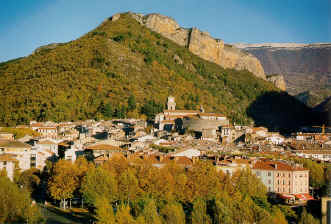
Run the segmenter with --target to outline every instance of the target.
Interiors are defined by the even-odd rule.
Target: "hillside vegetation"
[[[14,125],[34,120],[44,121],[49,120],[59,121],[70,120],[81,120],[91,118],[134,117],[145,116],[150,117],[163,109],[167,98],[170,94],[176,97],[177,109],[196,109],[201,103],[207,111],[211,111],[225,113],[233,122],[246,123],[251,121],[250,117],[259,118],[251,106],[259,98],[271,91],[278,93],[281,92],[271,84],[256,77],[248,71],[239,71],[227,69],[201,59],[182,47],[142,26],[128,14],[122,14],[120,19],[114,22],[107,20],[94,30],[76,40],[66,43],[42,47],[30,56],[0,64],[0,125]],[[283,104],[281,108],[274,106],[275,110],[287,110],[288,116],[298,123],[302,123],[291,110],[293,107],[304,114],[309,111],[301,104],[293,101],[292,97],[282,94]],[[257,113],[264,113],[263,108],[260,101]]]

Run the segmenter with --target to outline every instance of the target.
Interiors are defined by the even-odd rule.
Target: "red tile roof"
[[[270,170],[288,171],[307,171],[308,169],[300,167],[291,166],[285,163],[276,161],[264,161],[266,162],[261,161],[257,161],[253,166],[253,169]]]
[[[120,147],[106,144],[96,144],[98,145],[94,145],[88,146],[85,148],[88,150],[103,150],[116,151],[120,151],[121,149]]]

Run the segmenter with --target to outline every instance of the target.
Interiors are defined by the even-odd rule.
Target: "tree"
[[[243,170],[239,170],[233,174],[232,178],[231,180],[237,191],[239,191],[244,194],[247,194],[252,197],[265,198],[266,198],[267,189],[266,188],[263,184],[260,179],[259,179],[252,173],[250,169],[245,169]]]
[[[206,203],[204,200],[200,199],[196,199],[193,204],[192,219],[192,224],[209,224],[211,223],[211,219],[210,218],[207,214],[207,208]]]
[[[301,216],[298,223],[301,224],[318,224],[321,223],[312,216],[312,215],[307,212],[306,208],[304,208],[301,214]]]
[[[128,99],[128,110],[131,111],[135,110],[136,108],[136,100],[134,95],[130,95]]]
[[[138,185],[138,181],[136,177],[133,173],[132,169],[126,169],[119,177],[118,183],[119,193],[119,199],[123,202],[127,202],[128,204],[130,200],[134,200],[139,192],[140,190]]]
[[[71,161],[63,160],[59,160],[55,165],[53,169],[53,173],[50,180],[49,179],[49,184],[48,184],[51,195],[54,199],[61,200],[64,210],[66,207],[66,199],[72,198],[74,192],[78,186],[78,177],[73,165]]]
[[[0,223],[39,223],[43,220],[40,212],[37,206],[30,204],[32,203],[28,193],[25,189],[21,189],[16,185],[10,181],[7,177],[0,176]]]
[[[161,212],[160,212],[164,219],[165,223],[170,224],[178,224],[185,223],[185,214],[181,205],[182,204],[180,204],[176,202],[168,202],[161,210]]]
[[[138,219],[143,220],[145,224],[161,224],[162,222],[160,217],[157,211],[156,205],[154,200],[152,199],[146,199],[144,207],[141,213],[138,218]]]
[[[127,205],[120,205],[116,214],[116,215],[115,219],[117,224],[135,224],[135,220],[134,219],[130,213],[130,207]]]
[[[236,211],[234,206],[234,202],[225,191],[222,196],[214,202],[213,210],[214,216],[213,214],[215,222],[219,224],[232,224],[236,223],[234,219],[234,214]]]
[[[100,224],[114,224],[115,222],[115,218],[113,208],[110,203],[108,199],[104,197],[99,197],[101,198],[96,199],[95,208],[96,206],[96,217],[98,221],[97,223]]]
[[[39,170],[35,168],[31,168],[31,169],[23,171],[19,176],[19,178],[17,182],[17,184],[27,190],[30,194],[37,189],[40,182],[40,172]]]
[[[81,191],[85,200],[90,204],[93,205],[95,204],[97,199],[102,197],[106,198],[111,202],[115,202],[113,201],[118,200],[118,192],[117,183],[114,175],[110,172],[106,170],[105,171],[102,167],[99,167],[95,168],[91,168],[83,179],[82,188],[81,186]]]
[[[106,103],[108,104],[105,104],[103,116],[106,118],[112,118],[113,114],[113,112],[112,107],[110,103]]]

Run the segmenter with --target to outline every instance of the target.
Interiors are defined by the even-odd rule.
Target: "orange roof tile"
[[[264,161],[266,162],[261,161],[257,161],[253,166],[253,169],[270,170],[288,171],[307,171],[308,169],[300,167],[291,166],[285,163],[276,161]]]
[[[226,116],[220,113],[199,113],[200,116],[206,116],[221,117],[226,117]]]
[[[8,161],[6,162],[10,161],[12,162],[16,162],[18,161],[14,158],[15,156],[11,154],[0,154],[0,161]]]
[[[96,144],[98,145],[87,146],[86,149],[89,150],[111,150],[109,151],[116,150],[121,150],[121,148],[120,147],[106,144]]]

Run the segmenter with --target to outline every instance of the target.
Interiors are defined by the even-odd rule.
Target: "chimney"
[[[162,162],[164,157],[161,153],[160,155],[158,155],[157,159],[161,162]]]

